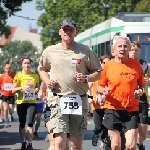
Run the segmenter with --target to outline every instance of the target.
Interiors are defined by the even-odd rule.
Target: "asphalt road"
[[[16,112],[14,116],[15,118],[14,122],[11,123],[11,127],[4,129],[4,123],[0,123],[0,150],[20,150],[21,145],[20,142],[21,142],[18,130],[19,123],[18,122],[18,118],[16,114]],[[41,127],[39,129],[39,137],[34,137],[33,142],[33,144],[34,150],[47,150],[49,146],[49,143],[45,141],[44,140],[47,133],[46,130],[44,123],[43,118],[42,119]],[[83,146],[83,150],[99,150],[100,140],[100,139],[97,147],[93,147],[91,143],[91,141],[93,133],[92,129],[93,131],[94,126],[92,118],[89,118],[88,121],[88,129],[85,135]],[[149,125],[148,137],[146,141],[144,143],[146,147],[146,150],[150,150],[150,127]]]

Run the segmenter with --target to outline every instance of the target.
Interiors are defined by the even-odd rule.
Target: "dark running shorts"
[[[3,100],[3,102],[7,102],[8,100],[9,104],[13,104],[14,106],[15,100],[15,96],[2,96]]]
[[[147,124],[148,124],[148,110],[149,104],[147,103],[139,103],[139,114],[138,123]]]
[[[127,132],[129,130],[138,128],[138,116],[139,112],[128,112],[125,110],[111,110],[107,109],[106,108],[104,117],[103,121],[103,125],[109,130],[118,130],[120,132]]]
[[[44,107],[44,103],[37,103],[37,113],[41,113],[42,115]]]

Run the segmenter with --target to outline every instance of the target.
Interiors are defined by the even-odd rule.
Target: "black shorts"
[[[107,109],[106,108],[104,117],[103,121],[103,125],[109,130],[118,130],[120,132],[125,132],[129,130],[138,128],[138,116],[139,112],[138,111],[132,112],[128,112],[125,110],[111,110]]]
[[[141,103],[140,101],[139,106],[139,112],[138,123],[147,124],[148,124],[148,110],[149,104],[147,103]]]
[[[51,110],[50,107],[46,107],[43,112],[44,116],[44,120],[46,124],[49,120],[50,121]]]
[[[1,100],[3,101],[3,96],[1,94],[0,99]]]
[[[9,104],[13,104],[14,106],[15,100],[15,96],[2,96],[3,100],[3,102],[7,102],[8,100]]]

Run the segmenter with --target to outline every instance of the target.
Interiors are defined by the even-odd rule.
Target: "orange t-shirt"
[[[97,104],[96,100],[96,96],[98,84],[98,80],[94,82],[93,81],[92,92],[93,99],[92,104],[92,110],[101,109],[105,108],[103,107],[105,106],[101,106]]]
[[[110,92],[106,98],[105,101],[105,108],[117,110],[127,110],[128,112],[137,111],[139,110],[139,100],[134,98],[134,92],[138,87],[139,86],[144,84],[144,77],[142,73],[142,69],[140,63],[136,60],[129,58],[127,62],[123,63],[117,63],[114,59],[110,61],[109,61],[104,65],[104,69],[101,75],[101,79],[100,79],[98,84],[103,87],[107,86],[110,88]]]
[[[13,96],[16,94],[12,93],[12,88],[13,80],[15,76],[15,74],[13,73],[8,74],[4,73],[3,73],[0,78],[0,82],[2,94],[4,96]]]

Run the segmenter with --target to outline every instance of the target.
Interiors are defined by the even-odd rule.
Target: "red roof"
[[[11,33],[7,39],[5,36],[6,35],[2,35],[1,39],[0,40],[0,46],[4,46],[6,44],[10,42],[13,37],[15,32],[16,32],[17,27],[11,27]]]

